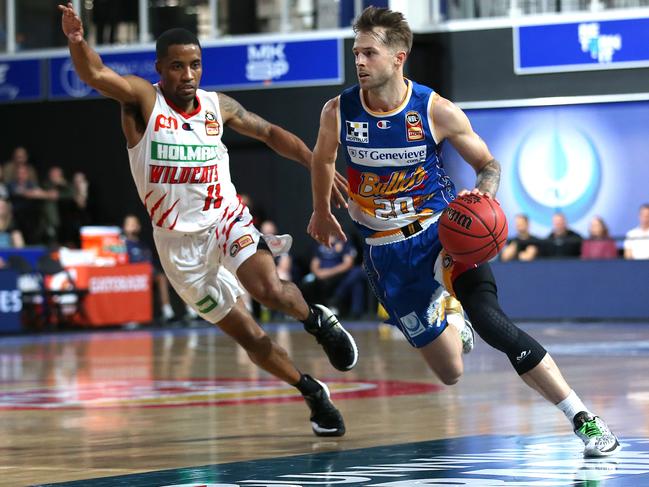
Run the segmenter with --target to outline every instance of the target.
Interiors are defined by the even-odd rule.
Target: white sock
[[[162,307],[162,314],[165,319],[169,319],[173,318],[174,314],[173,308],[172,308],[170,304],[164,304]]]
[[[592,414],[586,407],[581,400],[573,390],[571,390],[570,394],[562,401],[555,405],[566,415],[566,416],[572,426],[573,424],[573,420],[575,415],[580,412],[585,411]]]
[[[198,313],[189,305],[186,305],[186,315],[192,318],[196,318],[198,317]]]

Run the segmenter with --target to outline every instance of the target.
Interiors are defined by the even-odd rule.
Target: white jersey
[[[630,250],[634,259],[649,259],[649,229],[644,230],[639,226],[627,232],[625,241],[624,242],[624,248]]]
[[[156,102],[143,136],[139,143],[128,150],[132,174],[140,197],[146,208],[155,227],[182,233],[194,233],[211,227],[242,208],[230,175],[228,151],[222,141],[223,123],[217,94],[198,89],[196,96],[199,106],[191,113],[186,113],[174,107],[163,95],[156,83]]]

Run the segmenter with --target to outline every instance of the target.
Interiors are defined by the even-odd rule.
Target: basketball
[[[443,211],[439,221],[439,238],[444,248],[456,261],[468,264],[480,264],[488,261],[497,255],[503,248],[507,240],[508,228],[506,218],[500,206],[494,199],[474,194],[468,194],[457,198]]]

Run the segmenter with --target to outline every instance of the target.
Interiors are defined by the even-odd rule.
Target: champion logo
[[[189,123],[186,122],[182,124],[182,129],[186,131],[193,131],[193,129]]]
[[[531,352],[531,350],[527,350],[525,351],[524,351],[518,356],[516,358],[517,363],[519,363],[527,357]]]
[[[391,126],[391,122],[388,120],[379,120],[376,125],[380,129],[389,129]]]

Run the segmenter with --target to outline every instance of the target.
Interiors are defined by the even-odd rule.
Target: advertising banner
[[[43,98],[44,94],[41,89],[42,75],[41,65],[42,61],[38,59],[28,59],[24,60],[0,60],[0,102],[12,102],[37,100]]]
[[[0,333],[7,332],[16,332],[21,330],[20,316],[22,308],[22,302],[21,295],[17,285],[17,273],[10,270],[0,270]]]
[[[312,40],[292,40],[212,46],[203,46],[202,52],[203,70],[201,85],[203,89],[218,90],[253,89],[275,87],[324,85],[342,83],[344,78],[342,58],[342,41],[338,39],[314,39]],[[70,98],[84,98],[99,94],[80,80],[76,74],[69,56],[62,56],[50,59],[49,97],[53,99]],[[106,65],[121,75],[136,75],[155,83],[160,78],[155,70],[155,53],[152,49],[144,51],[130,51],[115,53],[101,53],[102,59]]]
[[[514,65],[516,74],[525,74],[602,69],[617,69],[649,66],[649,18],[634,18],[614,20],[589,20],[581,22],[518,26],[513,29],[514,41]]]

